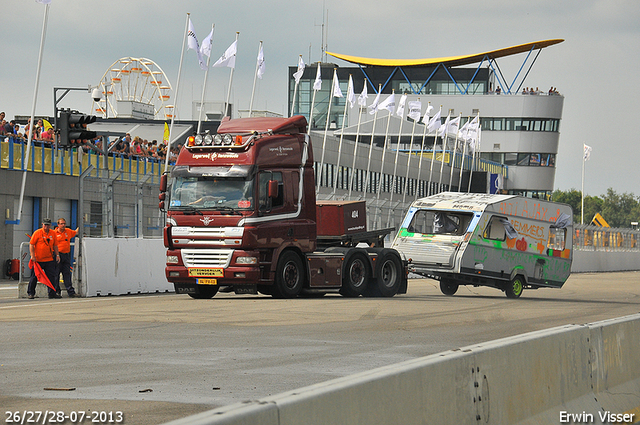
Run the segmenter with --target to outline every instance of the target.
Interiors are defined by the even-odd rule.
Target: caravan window
[[[483,238],[487,239],[504,241],[507,238],[514,239],[518,236],[517,232],[509,221],[506,217],[497,216],[493,216],[486,227],[483,234]]]
[[[463,235],[466,231],[473,215],[469,213],[462,213],[445,211],[419,210],[414,215],[411,222],[406,230],[411,233],[432,234]]]
[[[567,232],[566,228],[562,228],[550,227],[549,230],[549,238],[547,248],[555,250],[564,250],[565,246],[566,232]]]

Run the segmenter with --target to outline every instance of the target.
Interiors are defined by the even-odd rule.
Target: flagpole
[[[445,122],[445,124],[446,124],[444,133],[445,134],[441,135],[442,141],[442,150],[441,165],[439,178],[438,187],[437,189],[439,194],[442,190],[442,186],[441,185],[443,172],[444,162],[447,134],[448,136],[448,124],[450,116],[450,114]],[[437,130],[436,134],[439,132]]]
[[[334,75],[333,73],[331,88],[329,96],[329,103],[326,116],[325,123],[325,128],[322,146],[321,162],[319,167],[320,171],[320,177],[317,184],[316,194],[318,194],[320,189],[322,178],[325,153],[325,149],[327,136],[329,125],[330,118],[331,108],[333,101],[333,89],[336,82],[337,72],[334,67]],[[327,179],[328,181],[328,174]]]
[[[464,164],[467,144],[466,138],[463,134],[463,147],[462,158],[459,177],[459,181],[458,192],[461,192],[461,188],[463,173]],[[470,118],[469,116],[466,124],[465,122],[465,125],[470,122]]]
[[[585,168],[585,162],[586,162],[584,153],[585,149],[585,145],[583,143],[583,156],[582,169],[581,190],[581,226],[584,222],[584,188]]]
[[[197,132],[199,134],[201,130],[202,112],[204,108],[204,102],[207,83],[208,71],[209,73],[210,57],[211,56],[209,53],[207,61],[207,69],[205,70],[205,74],[204,78],[203,87],[201,98],[199,115],[198,119]],[[212,24],[212,34],[213,32],[216,24]],[[211,42],[212,44],[212,39]]]
[[[292,107],[290,116],[293,116],[295,109],[295,104],[297,96],[297,92],[299,83],[299,79],[297,79],[295,83],[294,90],[294,92],[292,102]],[[303,55],[299,55],[299,63],[300,61]],[[295,74],[294,77],[295,79]]]
[[[173,128],[176,115],[177,115],[178,105],[177,105],[179,97],[178,96],[183,60],[185,48],[185,43],[188,33],[190,13],[187,14],[184,33],[180,59],[179,66],[178,75],[176,84],[175,95],[176,100],[169,130],[169,138],[167,144],[167,148],[165,156],[165,160],[164,173],[166,173],[168,169],[169,160],[171,152],[171,145],[172,143],[171,136],[173,132]]]
[[[434,161],[436,160],[437,134],[436,130],[434,137],[434,143],[432,149],[432,157],[430,163],[430,170],[429,175],[427,192],[427,196],[431,196],[431,186],[433,167]],[[420,169],[422,164],[422,158],[424,154],[425,135],[428,133],[428,128],[430,121],[429,119],[425,125],[425,127],[423,135],[422,144],[420,163]],[[441,116],[442,105],[440,105],[438,116]],[[416,193],[415,199],[417,199],[418,194]]]
[[[406,196],[408,188],[409,176],[410,163],[412,152],[412,148],[414,140],[415,130],[417,120],[414,119],[413,123],[412,132],[410,140],[410,147],[407,159],[406,171],[405,180],[405,184],[403,190],[403,201],[402,199],[403,205],[406,201]],[[417,101],[420,102],[420,98],[418,98]],[[419,182],[419,174],[417,180]],[[421,116],[421,110],[420,113]]]
[[[347,97],[345,100],[345,105],[343,115],[342,124],[342,128],[340,136],[338,151],[338,155],[336,163],[337,171],[335,174],[333,186],[334,187],[332,195],[334,197],[337,189],[337,182],[338,176],[340,169],[340,161],[344,135],[345,123],[346,121],[347,107],[349,103],[349,99],[348,97],[351,90],[353,90],[353,84],[351,74],[349,77],[347,93]]]
[[[372,125],[372,130],[370,142],[370,147],[369,151],[367,168],[365,182],[363,189],[363,199],[366,199],[366,194],[370,179],[370,168],[372,156],[372,152],[375,134],[375,128],[377,120],[378,109],[378,105],[375,100],[373,106],[375,107],[374,114],[374,119]],[[381,94],[382,84],[379,84],[378,96]],[[379,100],[379,97],[375,98]]]
[[[249,113],[249,117],[251,117],[252,112],[253,108],[254,96],[256,86],[258,70],[260,65],[260,64],[257,60],[256,65],[256,70],[254,76],[253,86],[252,91],[250,103]],[[261,40],[259,44],[258,57],[260,54],[261,49],[262,51],[262,46],[263,42]]]
[[[470,193],[472,175],[473,173],[473,168],[479,168],[478,163],[479,159],[476,155],[480,148],[481,127],[479,123],[478,126],[476,139],[476,142],[474,146],[474,151],[472,157],[472,164],[469,181],[468,188],[468,192],[466,193]],[[478,116],[479,118],[479,113]]]
[[[381,213],[381,208],[379,204],[380,197],[382,185],[383,176],[384,164],[387,148],[387,142],[389,129],[391,117],[393,113],[389,111],[386,128],[381,159],[380,180],[377,186],[376,205],[376,209],[374,217],[374,221],[377,229],[377,220],[378,210],[379,208]],[[395,90],[393,88],[392,92],[392,96],[396,95],[395,94]]]
[[[313,110],[315,106],[315,100],[318,89],[316,90],[314,87],[314,94],[313,92],[311,107],[309,116],[308,129],[308,135],[310,135],[312,124]],[[316,79],[316,81],[319,75],[321,76],[320,66],[320,62],[318,62],[318,66],[317,70]]]
[[[450,174],[449,191],[452,191],[453,175],[453,171],[454,169],[457,152],[458,142],[458,131],[456,128],[455,136],[455,140],[452,159],[450,166]],[[460,112],[458,119],[457,129],[458,127],[459,129],[459,124],[461,116]]]
[[[46,4],[43,19],[39,52],[34,91],[32,103],[31,119],[29,128],[27,146],[25,156],[26,160],[22,178],[21,189],[17,214],[16,224],[20,224],[21,215],[23,204],[27,173],[30,156],[30,148],[32,143],[35,124],[34,120],[35,118],[35,113],[41,68],[42,59],[47,27],[50,4]]]
[[[393,198],[396,185],[397,171],[398,160],[400,141],[401,141],[402,129],[404,122],[404,110],[399,118],[401,119],[398,137],[396,148],[396,152],[395,156],[394,165],[393,177],[389,199],[389,208],[386,226],[384,227],[389,227]],[[398,109],[396,112],[396,116],[400,106],[398,104]],[[405,101],[406,103],[406,96]]]
[[[231,67],[229,82],[227,96],[225,104],[225,108],[224,115],[225,117],[229,108],[230,95],[235,67],[235,65],[232,69]],[[236,50],[237,48],[237,43],[239,36],[239,32],[236,32],[236,40],[235,38],[236,46]],[[232,113],[230,111],[228,117],[231,117]]]
[[[360,97],[358,100],[358,121],[355,140],[354,147],[352,168],[352,173],[349,186],[348,198],[350,201],[354,181],[355,177],[355,170],[357,154],[358,146],[359,134],[361,122],[361,118],[362,114],[361,111],[361,107],[364,106],[365,108],[365,114],[366,112],[366,96],[364,100],[365,104],[364,105],[360,104]],[[366,88],[367,80],[366,81],[366,77],[364,81],[363,92]]]

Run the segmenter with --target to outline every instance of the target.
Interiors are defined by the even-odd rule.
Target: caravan
[[[410,262],[410,271],[440,281],[441,291],[447,295],[454,295],[460,285],[488,286],[503,290],[508,298],[519,298],[524,289],[536,289],[542,287],[561,288],[569,276],[572,258],[572,210],[568,205],[511,195],[471,194],[445,192],[415,201],[411,206],[392,245],[393,248],[403,253]]]

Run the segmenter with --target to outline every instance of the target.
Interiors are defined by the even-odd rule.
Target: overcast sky
[[[543,50],[524,85],[547,90],[554,85],[565,97],[555,184],[558,190],[580,189],[583,143],[593,147],[590,161],[586,162],[585,194],[602,196],[610,186],[617,192],[640,195],[640,140],[634,129],[640,110],[640,0],[503,0],[428,2],[421,0],[331,0],[304,2],[292,0],[240,0],[229,2],[198,0],[51,0],[35,114],[53,115],[53,87],[85,87],[98,84],[110,65],[122,57],[150,58],[163,70],[175,88],[187,12],[201,41],[215,24],[212,61],[219,57],[240,32],[231,99],[240,110],[249,108],[259,42],[264,42],[266,72],[256,89],[254,108],[286,114],[288,66],[295,66],[300,54],[307,63],[321,60],[323,14],[327,32],[327,51],[359,56],[402,59],[429,58],[477,53],[529,42],[558,38],[566,41]],[[0,108],[10,117],[31,114],[45,5],[32,0],[4,0],[0,22],[3,58],[0,74]],[[180,118],[191,119],[191,100],[199,100],[204,76],[193,51],[186,50],[177,104]],[[225,101],[230,69],[217,67],[209,72],[207,101]],[[59,105],[89,113],[92,104],[88,92],[72,92]],[[509,81],[513,79],[524,57],[520,55],[498,62]],[[339,66],[351,65],[330,57]]]

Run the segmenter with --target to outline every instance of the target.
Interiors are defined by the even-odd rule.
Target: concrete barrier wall
[[[640,270],[640,251],[597,251],[575,250],[572,263],[571,272],[602,272],[629,271]]]
[[[164,272],[165,266],[166,250],[161,239],[117,238],[83,238],[83,251],[82,284],[79,289],[81,296],[116,295],[173,291],[175,287],[166,280]]]
[[[232,425],[249,424],[272,425],[359,424],[368,425],[409,424],[479,424],[530,425],[570,423],[604,423],[599,416],[610,412],[621,423],[625,413],[627,423],[640,423],[640,381],[640,314],[629,317],[586,325],[570,325],[480,344],[429,356],[318,384],[258,400],[235,404],[171,422],[167,425]]]

